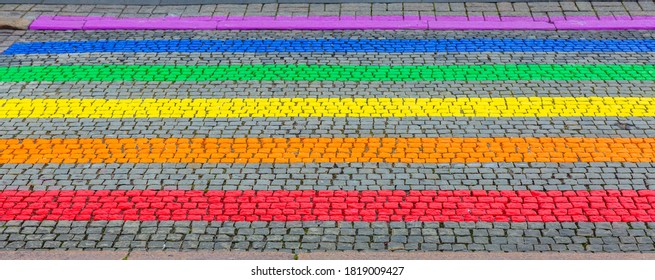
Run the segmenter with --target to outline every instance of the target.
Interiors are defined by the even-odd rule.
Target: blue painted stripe
[[[432,40],[382,40],[364,39],[360,40],[344,39],[325,39],[311,40],[303,39],[301,40],[138,40],[49,42],[15,43],[3,53],[8,55],[19,54],[51,54],[105,52],[243,52],[251,53],[266,52],[378,52],[382,53],[429,52],[651,52],[655,50],[655,40],[581,40],[559,39],[454,39]]]

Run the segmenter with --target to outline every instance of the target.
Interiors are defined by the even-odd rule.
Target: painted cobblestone
[[[0,99],[0,118],[223,118],[256,117],[594,117],[655,117],[655,98],[615,97],[560,97],[476,98],[467,98],[249,98],[239,99],[54,99]]]
[[[52,194],[48,212],[61,221],[0,221],[0,250],[236,250],[302,252],[309,251],[505,251],[653,252],[653,223],[630,222],[652,220],[651,195],[655,185],[652,145],[654,117],[640,117],[638,112],[652,113],[650,100],[655,86],[652,80],[633,80],[649,70],[652,52],[550,52],[348,53],[112,53],[0,55],[0,66],[12,68],[115,65],[179,65],[188,70],[199,66],[298,65],[344,66],[438,66],[444,69],[475,64],[472,78],[488,64],[519,65],[576,65],[570,75],[588,77],[583,81],[544,80],[446,81],[243,81],[35,81],[36,76],[23,76],[20,81],[0,82],[1,97],[30,105],[21,109],[12,105],[13,113],[21,110],[31,117],[45,115],[32,106],[44,99],[98,99],[95,107],[70,106],[69,117],[99,116],[104,118],[0,118],[3,157],[0,166],[0,190],[6,199],[1,204],[4,217],[30,215],[25,207],[37,206],[30,195]],[[158,109],[147,118],[111,118],[96,110],[101,102],[130,102],[150,98],[164,99],[336,98],[340,100],[395,98],[456,98],[466,103],[483,98],[546,100],[585,100],[552,107],[550,116],[462,117],[372,117],[350,116],[285,117],[241,115],[221,119],[197,114],[165,119]],[[652,32],[442,32],[430,31],[216,32],[124,31],[116,32],[14,32],[0,48],[8,47],[12,42],[110,40],[182,40],[343,39],[432,40],[447,39],[592,40],[652,40]],[[367,190],[375,194],[397,194],[388,205],[404,222],[361,222],[385,220],[385,212],[362,216],[357,207],[340,208],[340,197],[332,196],[334,221],[305,221],[203,222],[184,209],[185,193],[205,199],[210,194],[237,194],[239,210],[250,211],[249,198],[276,192],[286,199],[307,199],[288,194],[311,194],[309,211],[315,211],[324,194],[349,193],[361,203]],[[170,210],[186,221],[98,221],[100,215],[133,215],[143,193],[134,190],[171,195],[167,204],[140,204],[137,214],[149,215],[152,210]],[[461,217],[422,212],[421,200],[455,193],[462,194],[458,213],[478,222],[453,222]],[[269,164],[255,157],[262,147],[229,141],[236,138],[273,139],[284,161]],[[442,153],[437,162],[425,163],[420,156],[440,153],[422,141],[418,153],[409,139],[446,139],[457,160]],[[225,151],[238,154],[232,162],[212,163],[199,150],[218,155],[203,139],[226,141]],[[95,194],[109,193],[116,204],[107,205],[107,213],[93,211],[94,221],[70,221],[92,208]],[[477,149],[499,149],[497,160],[464,163],[476,158],[462,138],[470,139]],[[485,205],[470,190],[480,190],[484,200],[499,194],[516,194],[516,201]],[[409,162],[368,162],[386,158],[385,143],[381,138],[393,139],[391,158]],[[303,163],[285,162],[304,157],[296,143],[317,154]],[[280,207],[285,220],[296,214],[293,201]],[[338,143],[336,151],[318,148],[310,141]],[[448,222],[415,222],[415,214],[425,219],[447,216]],[[621,116],[586,110],[594,106],[607,112],[624,110]],[[370,154],[356,159],[342,158],[344,152]],[[615,100],[636,100],[628,107],[616,107]],[[346,143],[345,138],[368,140],[363,151],[356,141]],[[548,198],[563,204],[557,209],[550,208]],[[227,218],[208,217],[215,220],[246,220],[232,215]],[[538,77],[553,77],[552,67]],[[267,150],[267,161],[278,156]],[[46,116],[56,117],[57,111],[46,111]],[[483,223],[474,216],[488,214]],[[596,106],[585,101],[604,100]],[[175,105],[167,108],[197,109]],[[58,192],[93,190],[89,193]],[[622,222],[580,222],[589,220]],[[577,113],[584,117],[565,117]],[[164,143],[170,137],[175,143]],[[132,110],[131,105],[119,110]]]
[[[0,163],[18,164],[57,163],[243,163],[300,163],[333,162],[471,163],[502,162],[652,162],[655,157],[655,139],[651,138],[543,138],[248,138],[244,139],[206,138],[164,138],[40,139],[0,139]]]
[[[265,64],[261,65],[205,66],[141,65],[101,65],[0,67],[0,82],[52,81],[174,81],[261,80],[346,81],[459,81],[476,80],[483,81],[516,80],[654,80],[655,66],[630,64],[624,65],[587,65],[529,64],[519,65],[505,64],[489,65],[405,66],[295,65],[282,65]]]
[[[537,2],[527,3],[523,2],[477,3],[473,2],[465,3],[350,3],[338,4],[304,3],[279,4],[275,3],[259,4],[186,5],[162,6],[119,5],[54,5],[8,4],[0,6],[0,10],[7,16],[32,18],[39,15],[78,16],[114,16],[122,18],[129,17],[198,16],[231,16],[235,17],[248,16],[358,16],[362,17],[395,15],[400,16],[457,16],[468,15],[474,17],[496,19],[509,16],[525,16],[538,18],[549,17],[574,16],[588,16],[596,18],[639,18],[643,16],[653,16],[655,7],[655,2],[643,1],[613,2],[564,1],[560,2]]]
[[[315,221],[431,221],[538,222],[655,222],[655,190],[539,191],[486,191],[482,190],[428,191],[312,191],[170,191],[166,190],[98,191],[5,191],[0,194],[0,220],[125,220],[162,221],[166,220],[197,221]]]
[[[189,53],[220,52],[240,53],[281,52],[321,52],[340,53],[347,52],[408,53],[467,52],[652,52],[655,48],[655,41],[651,40],[554,40],[532,39],[485,39],[435,40],[372,40],[368,39],[348,40],[341,39],[321,40],[312,40],[176,40],[148,40],[136,41],[132,40],[112,41],[46,42],[20,43],[14,44],[2,54],[9,55],[24,54],[96,53],[101,52],[142,52],[146,53],[173,52]]]

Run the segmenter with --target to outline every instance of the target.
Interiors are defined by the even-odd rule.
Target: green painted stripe
[[[522,65],[505,64],[501,65],[464,65],[430,66],[340,66],[318,65],[241,65],[219,66],[125,65],[46,66],[8,67],[0,67],[0,82],[57,81],[205,81],[228,80],[331,80],[354,81],[422,81],[513,80],[655,80],[655,65],[592,65],[528,64]]]

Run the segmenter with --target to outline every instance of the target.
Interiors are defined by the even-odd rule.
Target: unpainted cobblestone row
[[[339,97],[348,98],[440,98],[489,97],[616,97],[652,97],[652,90],[655,86],[655,81],[625,81],[621,80],[591,81],[532,81],[408,81],[404,82],[386,81],[220,81],[133,82],[129,81],[115,82],[0,82],[0,93],[3,98],[105,98],[109,99],[144,98],[263,98],[268,97],[291,98],[335,98]]]
[[[462,31],[408,30],[385,31],[379,30],[346,30],[324,31],[291,30],[285,31],[257,31],[253,30],[225,31],[200,30],[194,31],[172,31],[158,30],[120,31],[113,30],[109,31],[29,31],[20,38],[19,42],[60,41],[103,40],[149,40],[200,39],[229,40],[248,39],[341,39],[345,38],[358,39],[442,39],[479,38],[501,39],[506,38],[531,39],[652,39],[654,35],[649,31],[637,31],[631,30],[594,32],[584,31],[532,31],[528,32],[520,31]]]
[[[73,222],[69,221],[11,221],[0,223],[0,250],[40,250],[44,249],[73,250],[195,251],[200,250],[234,250],[300,252],[329,251],[497,251],[513,252],[518,251],[594,252],[654,252],[655,223],[526,223],[448,222],[444,223],[400,222],[318,222],[184,222],[162,221],[158,222],[112,221]]]
[[[5,164],[0,167],[0,190],[290,190],[487,190],[636,190],[655,189],[655,163],[615,163],[599,162],[595,163],[480,163],[458,164],[349,163],[267,164],[34,164]]]
[[[56,118],[52,119],[16,118],[0,120],[0,139],[23,139],[37,138],[42,139],[65,138],[136,138],[140,137],[175,138],[191,138],[195,137],[218,138],[260,138],[273,137],[280,138],[313,137],[406,137],[414,138],[433,137],[470,137],[474,138],[499,137],[655,137],[655,117],[633,118],[601,117],[561,118],[502,118],[498,119],[453,117],[358,118],[312,118],[288,117],[281,118],[151,118],[146,122],[134,119],[124,119]]]
[[[548,64],[646,64],[655,59],[655,54],[651,52],[614,52],[600,53],[580,52],[576,53],[570,52],[475,52],[395,53],[377,53],[373,52],[349,53],[332,53],[282,52],[250,53],[215,52],[182,53],[114,52],[112,53],[92,53],[42,54],[16,55],[0,55],[0,67],[19,66],[83,65],[119,64],[124,65],[151,65],[155,64],[178,65],[240,65],[263,64],[297,64],[320,65],[478,65],[501,64],[531,64],[535,63]]]

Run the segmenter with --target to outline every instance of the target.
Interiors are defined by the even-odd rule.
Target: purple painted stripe
[[[423,16],[343,16],[285,17],[178,17],[148,18],[85,17],[67,16],[40,16],[31,24],[30,29],[37,30],[110,30],[125,29],[202,30],[246,30],[269,29],[281,30],[298,29],[312,30],[353,29],[421,29],[444,30],[623,30],[630,29],[655,30],[655,16],[642,16],[638,17],[620,16],[607,16],[595,17],[591,16],[561,17],[518,17],[448,16],[427,17]]]

